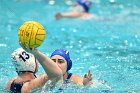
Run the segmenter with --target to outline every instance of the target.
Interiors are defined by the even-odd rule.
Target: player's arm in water
[[[57,20],[63,18],[74,18],[83,17],[87,17],[91,16],[89,12],[90,8],[91,8],[92,2],[89,0],[75,0],[75,3],[74,1],[72,8],[71,6],[71,11],[64,13],[57,13],[55,16]]]
[[[83,78],[79,77],[79,76],[74,74],[72,77],[72,81],[77,84],[87,86],[89,86],[93,84],[92,78],[92,74],[89,69],[88,74],[85,74]]]
[[[82,15],[82,13],[78,12],[69,12],[65,13],[57,13],[55,16],[56,20],[58,20],[65,17],[66,18],[75,18],[83,16]]]

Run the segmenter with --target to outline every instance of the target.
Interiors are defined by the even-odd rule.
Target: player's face
[[[55,55],[50,58],[59,66],[63,73],[64,74],[65,74],[67,66],[67,62],[66,61],[63,57],[58,55]]]

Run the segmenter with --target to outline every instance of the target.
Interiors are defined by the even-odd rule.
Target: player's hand
[[[93,84],[92,79],[92,74],[89,69],[88,74],[85,74],[83,80],[83,85],[89,85]]]
[[[26,51],[33,54],[36,54],[37,50],[36,48],[32,48],[26,47],[21,43],[19,41],[20,46]]]

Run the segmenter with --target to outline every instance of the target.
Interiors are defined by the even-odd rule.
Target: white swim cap
[[[37,65],[38,66],[35,58],[33,54],[27,52],[23,49],[21,48],[16,49],[11,55],[12,59],[12,60],[17,72],[24,71],[29,71],[35,73],[37,69]]]

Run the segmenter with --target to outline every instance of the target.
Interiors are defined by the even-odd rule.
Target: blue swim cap
[[[89,12],[89,8],[91,7],[92,3],[90,0],[76,0],[76,2],[82,6],[84,8],[85,12]]]
[[[72,66],[72,62],[69,55],[69,51],[68,51],[64,49],[58,49],[54,51],[51,55],[51,57],[55,55],[59,55],[63,57],[63,59],[64,57],[67,62],[67,70],[66,71],[70,70]]]

